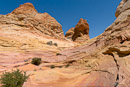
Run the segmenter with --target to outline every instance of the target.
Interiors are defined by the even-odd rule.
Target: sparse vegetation
[[[38,66],[39,65],[40,65],[42,60],[40,59],[42,58],[33,58],[31,62],[33,64]]]
[[[62,55],[63,54],[57,53],[56,52],[57,57],[58,55]]]
[[[55,68],[55,65],[51,65],[50,67],[51,69]]]
[[[56,46],[58,46],[58,44],[56,43],[53,44]]]
[[[55,45],[53,46],[58,46],[58,44],[54,42],[54,44],[52,41],[48,41],[46,44],[50,46]]]
[[[27,77],[26,72],[20,71],[18,68],[16,71],[8,72],[3,73],[3,74],[0,79],[0,83],[2,84],[2,87],[22,87],[24,82],[26,82],[28,78],[28,75]]]
[[[52,41],[48,41],[50,42],[47,42],[47,46],[48,45],[52,46],[53,45]]]

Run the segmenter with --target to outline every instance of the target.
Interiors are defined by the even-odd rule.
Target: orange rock
[[[69,29],[66,33],[65,37],[71,40],[72,40],[72,37],[74,33],[74,28],[70,28],[72,29]]]
[[[22,28],[31,28],[27,30],[30,32],[34,32],[36,34],[42,34],[57,38],[64,38],[63,29],[62,31],[62,26],[52,17],[47,13],[46,12],[44,13],[38,13],[34,6],[30,3],[26,3],[21,5],[20,6],[10,13],[8,15],[4,16],[4,18],[2,19],[1,17],[1,20],[5,19],[6,19],[5,22],[9,24],[13,23],[12,22],[13,20],[14,25],[15,25]],[[0,21],[2,23],[4,22]],[[11,19],[12,21],[10,21]]]
[[[45,32],[36,32],[41,28],[37,28],[33,27],[40,21],[41,24],[48,23],[50,19],[46,19],[46,15],[49,18],[47,13],[43,14],[46,20],[41,20],[41,17],[44,17],[38,14],[34,16],[30,14],[25,15],[30,15],[29,17],[24,15],[20,16],[16,15],[13,13],[6,15],[0,16],[0,66],[1,74],[5,70],[11,70],[14,68],[18,68],[22,70],[26,70],[30,76],[27,82],[23,83],[25,87],[82,87],[130,87],[130,31],[130,8],[125,9],[127,10],[120,11],[116,19],[113,24],[108,27],[101,35],[89,40],[78,46],[66,48],[64,45],[64,48],[51,46],[47,46],[41,41],[52,38],[54,37],[47,38],[47,37],[43,38],[42,34]],[[87,40],[85,38],[90,37],[88,36],[89,28],[86,20],[80,19],[79,23],[75,27],[75,28],[70,29],[65,36],[72,39],[73,36],[75,42]],[[38,66],[33,65],[29,63],[33,57],[38,57],[42,58],[42,63]],[[130,0],[122,0],[120,5],[124,5],[122,7],[128,6]],[[61,42],[60,36],[57,36],[59,42],[63,45],[67,44],[63,38]],[[38,26],[40,27],[53,26],[48,24],[47,26]],[[81,38],[76,36],[78,35],[83,37]],[[50,29],[48,27],[46,32]],[[53,65],[53,68],[50,67]],[[26,24],[27,21],[27,26]],[[69,42],[72,43],[74,42]]]
[[[33,13],[37,13],[37,11],[34,7],[32,3],[26,3],[22,5],[21,5],[16,9],[12,12],[10,13],[18,15],[19,14],[28,14],[32,15],[32,13],[35,14]]]
[[[69,39],[70,39],[76,42],[83,42],[87,40],[89,40],[89,26],[86,20],[81,18],[78,23],[75,27],[76,28],[72,28],[68,30],[70,31],[67,31],[65,36]]]

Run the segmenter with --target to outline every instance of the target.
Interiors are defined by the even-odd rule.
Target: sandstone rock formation
[[[8,14],[7,18],[8,16],[11,20],[11,16],[12,18],[16,18],[17,19],[13,21],[16,22],[22,22],[21,25],[21,27],[23,22],[23,26],[27,26],[30,27],[28,26],[35,28],[35,30],[36,30],[44,34],[49,35],[51,36],[61,38],[59,37],[64,37],[62,27],[56,20],[47,13],[38,13],[37,11],[31,3],[26,3],[22,5],[19,6],[21,7],[19,7],[9,14]]]
[[[66,33],[65,36],[66,38],[72,40],[72,38],[74,34],[74,28],[70,28]]]
[[[65,39],[63,32],[62,27],[56,20],[47,13],[38,13],[34,7],[31,3],[26,3],[22,5],[10,13],[6,15],[0,15],[0,43],[1,41],[0,47],[2,49],[1,47],[12,47],[20,49],[27,49],[32,48],[36,49],[38,46],[38,48],[42,48],[43,46],[44,43],[45,45],[48,41],[52,41],[58,43],[58,46],[67,46],[69,42]],[[60,42],[65,41],[65,44],[64,44]]]
[[[122,0],[118,7],[117,8],[115,16],[117,17],[123,12],[130,9],[130,1],[128,0]],[[127,3],[126,4],[126,2],[127,2]]]
[[[55,61],[54,57],[56,53],[56,52],[60,50],[60,47],[67,47],[74,46],[73,42],[66,40],[63,34],[62,26],[52,17],[47,13],[38,13],[34,7],[31,3],[26,3],[22,5],[21,5],[12,12],[6,15],[0,15],[0,72],[5,71],[3,70],[8,69],[18,66],[22,65],[20,66],[26,65],[23,60],[27,60],[31,58],[39,56],[40,57],[45,58],[45,60]],[[46,45],[48,44],[46,43],[50,41],[52,41],[52,42],[57,44],[58,46],[58,47],[53,45],[53,46]],[[47,59],[46,60],[46,56],[51,57]],[[46,54],[43,56],[44,52]]]
[[[67,37],[67,38],[72,40],[76,42],[83,42],[87,40],[89,40],[89,26],[86,20],[81,18],[75,27],[76,28],[72,28],[67,31],[65,37]]]
[[[120,8],[120,13],[117,17],[117,18],[112,25],[109,26],[104,32],[104,33],[97,37],[93,39],[86,43],[86,45],[78,47],[72,50],[66,50],[60,53],[63,55],[64,55],[68,56],[66,57],[68,61],[73,61],[73,64],[78,66],[78,65],[82,66],[80,68],[84,66],[84,67],[88,68],[85,70],[87,70],[86,72],[88,76],[86,76],[86,80],[82,81],[81,83],[85,85],[85,87],[101,87],[99,86],[108,87],[129,87],[130,85],[130,78],[129,80],[130,75],[127,73],[130,73],[130,50],[130,10],[129,5],[130,7],[130,0],[128,0],[125,2],[122,0],[121,4],[119,6],[124,2],[124,3],[122,7],[124,7],[128,10],[121,11],[125,8]],[[118,6],[116,13],[117,15],[117,11],[119,10],[119,8]],[[127,5],[127,7],[124,6]],[[89,79],[92,78],[94,79]],[[79,64],[76,64],[77,63]]]
[[[53,46],[47,46],[41,41],[47,39],[51,39],[46,37],[44,39],[41,35],[35,35],[35,33],[31,34],[29,33],[30,31],[30,27],[19,26],[18,21],[17,22],[17,26],[12,19],[8,22],[3,22],[10,19],[5,18],[6,16],[1,17],[0,32],[0,74],[6,70],[9,71],[17,68],[26,71],[30,76],[27,82],[25,82],[23,87],[130,87],[130,32],[130,10],[128,6],[127,10],[122,11],[118,14],[117,18],[112,25],[111,25],[100,35],[92,39],[87,42],[85,42],[79,46],[66,48],[66,47],[62,48],[58,48]],[[41,66],[35,66],[31,64],[30,63],[30,62],[33,57],[38,57],[42,58],[42,64],[39,65]],[[74,28],[73,28],[69,30],[68,36],[70,35],[69,39],[73,33]],[[124,5],[130,6],[129,0],[125,2],[122,0],[124,3],[122,7],[124,7]],[[62,44],[64,43],[68,44],[69,42],[62,40],[63,42],[58,41]],[[52,69],[50,67],[53,65],[56,67]],[[12,18],[13,12],[10,14]],[[117,12],[118,10],[119,8],[117,8]],[[120,10],[123,9],[121,7]],[[35,36],[30,36],[33,35]]]

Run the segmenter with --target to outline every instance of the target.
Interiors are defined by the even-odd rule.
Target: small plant
[[[2,75],[0,81],[2,85],[2,87],[22,87],[24,82],[26,82],[29,76],[26,75],[26,72],[21,71],[18,69],[15,71],[2,73],[4,74]]]
[[[48,45],[52,46],[53,45],[52,41],[48,41],[50,42],[47,42],[47,46]]]
[[[62,55],[63,54],[57,53],[56,52],[57,57],[58,55]]]
[[[55,68],[55,65],[51,65],[50,67],[51,69]]]
[[[58,46],[58,44],[56,43],[53,44],[56,46]]]
[[[37,65],[37,66],[41,64],[41,58],[33,58],[31,62],[32,64]]]

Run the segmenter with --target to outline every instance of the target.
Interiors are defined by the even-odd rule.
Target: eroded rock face
[[[76,28],[72,28],[67,31],[65,36],[69,39],[70,39],[76,42],[83,42],[90,39],[89,36],[89,26],[86,20],[81,18],[75,27]]]
[[[130,0],[122,0],[118,7],[117,8],[115,16],[117,17],[123,12],[130,9]]]
[[[65,37],[71,40],[72,40],[72,38],[74,34],[74,28],[70,28],[66,33]]]
[[[87,67],[91,67],[90,71],[85,73],[88,73],[88,78],[86,78],[86,81],[81,85],[86,84],[85,87],[90,86],[96,87],[100,86],[107,87],[105,86],[112,87],[129,87],[130,85],[130,81],[129,79],[130,75],[127,73],[130,73],[130,67],[129,69],[130,63],[129,65],[130,59],[129,60],[130,54],[130,8],[127,8],[127,10],[120,11],[120,12],[117,17],[117,18],[112,25],[109,26],[104,32],[104,33],[97,37],[91,40],[83,46],[78,47],[74,49],[63,51],[62,54],[67,56],[68,59],[66,60],[78,60],[77,62],[73,62],[73,64],[78,63],[80,63],[75,65],[81,65]],[[122,5],[122,7],[129,6],[130,6],[130,5],[128,5],[130,0],[125,1],[123,0],[122,1],[118,8],[117,9],[118,12],[120,5]],[[91,79],[91,82],[89,78],[96,78],[92,80]],[[94,77],[93,75],[94,72]],[[123,1],[123,5],[122,3]],[[87,70],[89,70],[88,68]],[[116,13],[117,15],[117,12]],[[108,79],[109,78],[111,79]]]
[[[69,45],[65,43],[68,43],[73,44],[69,42],[65,39],[63,32],[61,24],[60,24],[52,17],[47,13],[38,13],[37,11],[31,3],[26,3],[22,5],[21,5],[13,11],[10,13],[6,15],[0,15],[0,51],[5,49],[12,50],[10,49],[19,50],[36,49],[42,49],[47,46],[44,46],[47,42],[52,41],[58,44],[58,46],[65,46]],[[64,45],[62,42],[64,42],[65,41]]]
[[[21,5],[12,12],[6,15],[0,15],[0,62],[0,73],[4,71],[5,69],[9,70],[10,68],[14,68],[15,66],[19,66],[26,65],[24,61],[24,60],[35,57],[40,57],[45,58],[45,56],[50,55],[51,59],[50,57],[49,61],[55,61],[54,56],[56,56],[55,53],[60,50],[58,47],[68,47],[75,45],[69,41],[65,39],[63,34],[62,27],[56,20],[47,13],[38,13],[34,7],[31,3],[26,3],[22,5]],[[50,46],[46,43],[50,41],[53,42],[55,45]],[[45,55],[43,54],[44,52],[45,54]],[[34,54],[35,53],[37,54]]]
[[[3,31],[0,35],[0,40],[1,42],[0,47],[2,47],[5,49],[0,51],[0,60],[1,58],[0,65],[0,73],[6,70],[11,70],[17,68],[27,71],[27,72],[30,76],[27,82],[23,83],[25,87],[130,87],[130,55],[130,9],[129,9],[119,14],[119,15],[113,24],[108,27],[104,32],[104,33],[99,36],[95,38],[90,40],[86,43],[77,47],[73,47],[64,49],[62,48],[61,50],[47,47],[47,49],[43,49],[42,46],[36,49],[39,51],[34,50],[28,51],[27,50],[19,51],[21,49],[19,45],[19,39],[17,39],[18,41],[17,42],[13,41],[8,38],[3,37],[4,34],[8,35],[9,36],[14,33],[14,31],[10,34],[1,29],[6,27],[5,26],[0,28],[0,31]],[[35,66],[31,64],[30,63],[31,59],[36,56],[42,58],[42,64],[39,66]],[[5,52],[6,48],[10,47],[13,51]],[[70,29],[68,36],[73,34],[73,29]],[[56,68],[50,69],[53,64]],[[26,44],[23,44],[23,48],[25,47],[26,49]],[[17,50],[13,48],[17,47],[18,45],[19,47]],[[127,4],[129,0],[125,3]],[[17,35],[20,36],[20,34]],[[39,42],[34,43],[35,44]]]
[[[111,25],[104,31],[105,32],[91,41],[91,40],[83,46],[72,48],[74,49],[67,49],[60,52],[61,55],[58,56],[59,59],[64,58],[66,62],[70,63],[70,67],[68,72],[72,74],[73,73],[74,75],[71,76],[73,77],[67,76],[71,78],[64,77],[67,75],[67,72],[63,74],[62,71],[57,71],[57,69],[53,69],[53,72],[55,72],[55,75],[52,77],[56,77],[55,76],[59,77],[55,79],[51,79],[53,83],[49,82],[48,81],[46,85],[46,80],[44,80],[43,85],[48,87],[52,85],[55,87],[100,87],[129,87],[130,85],[130,78],[129,80],[130,74],[130,58],[130,16],[129,9],[121,13],[120,14],[112,25]],[[61,77],[68,80],[59,79],[61,75],[56,76],[58,75],[56,74],[60,72],[63,76]],[[73,68],[78,69],[76,70],[73,71],[71,68],[73,67]],[[60,81],[65,83],[60,84]],[[26,85],[29,85],[29,83],[26,83]],[[75,71],[77,71],[76,74],[75,75]],[[47,77],[49,78],[49,74]],[[74,77],[72,76],[76,76],[77,77]],[[126,4],[128,2],[127,0]],[[78,70],[79,70],[80,70],[79,73]],[[73,79],[76,78],[78,79]],[[33,79],[32,82],[34,81]],[[67,85],[70,84],[72,85]],[[41,86],[40,84],[39,87]]]
[[[10,28],[10,30],[15,30],[12,28],[16,26],[17,27],[19,28],[17,30],[19,31],[23,29],[19,29],[21,28],[25,29],[29,32],[37,32],[34,34],[42,34],[57,38],[64,38],[62,27],[56,20],[47,13],[38,13],[37,11],[31,3],[26,3],[22,5],[21,5],[12,12],[7,15],[2,15],[0,16],[0,20],[1,28],[3,25],[3,27],[8,25],[12,26]]]

